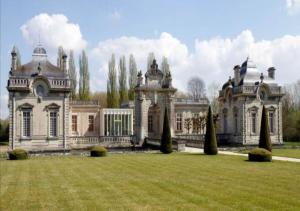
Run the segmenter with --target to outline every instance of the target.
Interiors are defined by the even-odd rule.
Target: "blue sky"
[[[174,84],[184,91],[186,82],[193,73],[207,80],[207,86],[211,81],[224,82],[231,73],[231,67],[240,62],[249,54],[254,57],[263,69],[270,65],[275,65],[286,71],[290,70],[289,75],[297,74],[296,77],[288,77],[283,72],[279,82],[288,83],[300,78],[299,70],[300,66],[299,62],[292,63],[290,62],[299,59],[300,41],[300,0],[229,0],[225,1],[209,0],[204,1],[196,0],[185,1],[163,0],[140,1],[136,0],[102,1],[91,0],[87,1],[75,0],[28,0],[24,1],[8,0],[1,0],[1,112],[0,117],[4,118],[7,114],[7,92],[5,87],[10,67],[10,51],[13,45],[18,46],[22,57],[22,63],[29,62],[34,46],[37,42],[37,34],[35,28],[42,32],[41,40],[49,53],[49,58],[54,64],[57,45],[64,44],[73,33],[63,29],[48,31],[44,28],[46,22],[39,22],[40,14],[46,14],[49,21],[57,21],[52,15],[57,14],[67,18],[66,25],[73,27],[78,26],[77,40],[68,44],[67,49],[77,49],[77,55],[83,48],[88,52],[90,65],[92,90],[105,90],[107,63],[111,53],[118,55],[134,53],[140,69],[144,70],[146,57],[149,51],[154,51],[158,56],[167,55],[172,69],[174,69]],[[30,34],[28,38],[21,29],[22,25],[27,25],[27,32]],[[60,35],[57,42],[49,41],[49,37],[54,37]],[[281,55],[277,51],[288,52]],[[34,21],[30,22],[34,17],[38,17]],[[189,70],[189,74],[185,74]]]

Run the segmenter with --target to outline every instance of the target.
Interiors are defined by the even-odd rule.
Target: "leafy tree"
[[[195,100],[197,100],[203,97],[205,97],[205,84],[203,80],[201,78],[197,77],[193,77],[189,79],[188,84],[188,92],[191,97]]]
[[[113,53],[111,59],[109,62],[109,68],[107,84],[107,104],[108,108],[118,108],[119,106],[119,100],[117,84],[117,76],[115,64],[115,57]]]
[[[91,95],[91,100],[95,100],[98,101],[102,109],[103,108],[107,108],[107,92],[99,91],[95,92]]]
[[[62,69],[63,65],[63,59],[62,58],[64,54],[64,50],[62,46],[59,46],[58,49],[57,64],[58,67]]]
[[[161,142],[160,151],[165,154],[173,153],[172,152],[172,141],[170,128],[169,121],[168,112],[166,107],[165,110],[163,126],[163,132],[161,138]]]
[[[79,92],[79,96],[80,100],[89,100],[90,98],[89,78],[88,60],[88,59],[84,50],[83,49],[82,53],[79,58],[80,75]]]
[[[153,61],[155,58],[155,56],[153,52],[152,52],[148,54],[147,63],[147,70],[150,70],[151,68],[151,64],[152,66]]]
[[[135,59],[133,55],[131,53],[129,60],[129,100],[134,100],[134,88],[136,87],[137,83],[137,67]]]
[[[265,107],[266,106],[263,106],[261,122],[260,136],[259,141],[259,148],[263,148],[271,152],[272,151],[272,147],[270,135],[269,124],[267,110]]]
[[[300,88],[300,80],[297,81],[297,82],[287,85],[283,87],[283,91],[285,94],[282,100],[282,119],[283,137],[284,141],[300,141],[300,125],[299,127],[300,119],[300,96],[299,92]]]
[[[75,63],[74,59],[73,50],[70,50],[69,63],[69,71],[71,83],[71,90],[72,88],[71,94],[71,98],[74,99],[75,99],[76,95],[77,79]]]
[[[216,136],[214,124],[213,119],[213,115],[211,110],[211,106],[209,106],[208,114],[207,119],[206,126],[206,130],[204,146],[204,153],[208,155],[215,155],[218,153]]]
[[[126,63],[125,56],[123,56],[120,58],[119,65],[119,98],[120,96],[119,102],[121,106],[121,103],[129,101],[128,100],[128,95],[127,80]]]

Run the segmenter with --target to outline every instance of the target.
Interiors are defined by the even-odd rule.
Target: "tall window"
[[[227,120],[228,122],[227,117],[227,109],[224,109],[223,112],[223,132],[226,133],[227,133],[228,127],[227,122],[228,124]]]
[[[23,137],[30,137],[31,135],[31,112],[29,111],[23,111]]]
[[[176,130],[178,131],[182,131],[182,113],[176,113]]]
[[[77,115],[72,115],[72,130],[73,132],[77,132]]]
[[[89,132],[94,131],[94,116],[93,115],[89,115],[88,118],[88,131],[91,131]]]
[[[56,137],[57,135],[57,112],[52,112],[54,111],[50,112],[50,135],[49,133],[50,137]]]
[[[149,132],[153,132],[153,117],[154,116],[150,115],[148,117],[148,130]]]
[[[251,131],[252,133],[256,133],[256,114],[257,113],[253,112],[251,114]]]
[[[274,133],[274,113],[275,112],[271,111],[269,113],[269,120],[270,132],[273,133]]]

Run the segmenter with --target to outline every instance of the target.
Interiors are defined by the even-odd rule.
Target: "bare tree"
[[[190,78],[188,82],[188,86],[187,87],[189,95],[195,100],[199,99],[203,97],[205,97],[205,85],[204,81],[200,78],[196,76],[191,78]]]
[[[208,85],[207,94],[209,96],[207,96],[210,102],[213,114],[214,113],[218,113],[219,105],[218,97],[219,93],[219,88],[220,90],[221,86],[220,84],[216,82],[213,82]]]
[[[184,121],[184,125],[185,129],[187,129],[189,135],[190,130],[192,127],[192,118],[186,118]]]

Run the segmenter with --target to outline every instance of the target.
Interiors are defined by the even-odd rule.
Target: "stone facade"
[[[45,49],[38,45],[34,50],[31,62],[17,68],[16,59],[16,52],[13,48],[12,55],[12,62],[9,80],[7,86],[9,93],[9,121],[10,125],[9,138],[10,149],[18,148],[33,149],[38,149],[42,148],[47,149],[66,149],[68,144],[69,126],[68,122],[70,82],[66,66],[66,55],[63,56],[63,67],[60,69],[50,63],[47,59],[47,55]]]
[[[143,77],[141,70],[138,74],[138,81],[135,91],[135,102],[125,102],[120,109],[111,109],[101,108],[97,101],[74,101],[70,100],[71,85],[68,70],[66,65],[67,56],[63,55],[61,68],[52,65],[47,59],[46,51],[43,47],[39,46],[33,50],[32,61],[17,68],[15,48],[11,53],[12,63],[7,88],[9,92],[9,121],[10,125],[9,138],[9,149],[22,148],[29,150],[66,150],[74,147],[79,148],[99,144],[110,147],[127,147],[134,143],[142,145],[146,138],[159,139],[162,132],[165,107],[169,113],[171,132],[172,137],[200,135],[195,137],[202,137],[205,132],[205,119],[209,103],[206,98],[195,100],[175,98],[176,89],[172,85],[172,78],[170,72],[164,74],[159,70],[155,60]],[[234,71],[235,77],[224,84],[219,95],[220,104],[218,129],[220,134],[224,134],[230,137],[229,143],[248,144],[258,144],[262,104],[268,108],[272,143],[282,143],[282,110],[281,99],[283,95],[281,88],[275,81],[275,68],[268,68],[268,76],[259,73],[256,67],[251,60],[247,59],[241,66],[235,66]],[[193,119],[203,120],[196,129]],[[187,119],[191,120],[190,128],[186,127]]]
[[[268,75],[259,72],[256,66],[251,59],[247,58],[241,67],[238,65],[234,67],[234,78],[230,78],[223,86],[219,93],[219,118],[218,132],[221,134],[228,134],[230,138],[229,142],[247,145],[254,145],[258,144],[260,131],[261,115],[263,104],[268,109],[271,140],[273,144],[282,144],[282,105],[281,101],[283,94],[281,87],[275,82],[275,67],[268,68]]]

